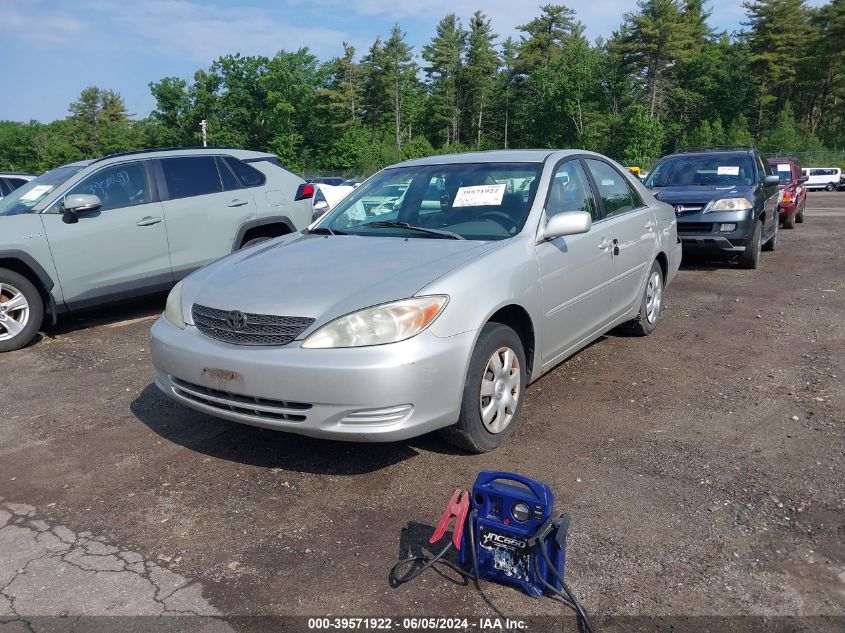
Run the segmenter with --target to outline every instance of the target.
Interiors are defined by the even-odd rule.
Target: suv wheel
[[[806,204],[806,200],[801,206],[800,210],[796,212],[795,219],[796,223],[803,223],[804,221],[804,213]]]
[[[641,301],[637,318],[623,324],[622,329],[626,332],[638,336],[645,336],[651,334],[656,328],[657,322],[661,314],[663,305],[662,301],[664,288],[662,267],[656,260],[651,267]]]
[[[794,229],[797,219],[797,210],[796,213],[788,214],[784,219],[782,224],[783,228],[788,229]]]
[[[776,249],[778,238],[779,221],[776,220],[774,223],[774,230],[773,234],[767,242],[763,245],[762,250],[769,251],[773,251]],[[788,217],[792,217],[792,225],[794,228],[795,213]]]
[[[449,443],[472,452],[482,453],[495,449],[511,434],[518,421],[527,381],[527,368],[522,342],[514,330],[504,324],[488,323],[483,328],[471,358],[465,382],[460,414],[457,424],[440,430],[442,437]]]
[[[761,245],[762,231],[762,222],[758,219],[755,223],[753,234],[746,247],[745,251],[740,255],[739,260],[740,267],[747,269],[757,269],[759,266],[760,255],[762,244]]]
[[[38,291],[30,281],[21,275],[13,271],[5,269],[0,269],[0,352],[12,351],[23,347],[34,338],[43,321],[44,305],[41,297]]]

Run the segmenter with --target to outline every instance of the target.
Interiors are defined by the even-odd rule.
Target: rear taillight
[[[315,193],[315,185],[312,183],[302,183],[298,188],[294,200],[297,201],[313,198]]]

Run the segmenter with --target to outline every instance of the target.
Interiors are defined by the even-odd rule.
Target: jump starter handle
[[[544,500],[545,496],[544,489],[538,486],[538,482],[518,474],[514,473],[508,473],[497,471],[481,471],[478,476],[473,487],[483,486],[497,480],[508,480],[517,482],[528,488],[538,500]]]

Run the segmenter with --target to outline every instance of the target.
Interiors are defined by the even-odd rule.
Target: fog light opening
[[[735,223],[724,223],[720,225],[720,232],[732,232],[736,230],[737,226]]]
[[[393,407],[358,411],[350,413],[340,420],[340,424],[361,425],[389,425],[403,422],[408,419],[413,411],[413,405],[408,404]]]

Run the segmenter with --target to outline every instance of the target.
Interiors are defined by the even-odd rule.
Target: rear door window
[[[223,188],[220,175],[213,156],[192,156],[188,157],[165,158],[160,159],[170,199],[178,199],[222,192]]]
[[[220,156],[216,160],[218,169],[223,187],[225,191],[240,189],[241,185],[230,169]]]
[[[596,184],[604,208],[605,216],[610,217],[621,214],[642,206],[639,196],[632,189],[623,175],[610,165],[602,161],[586,158],[586,162]]]

